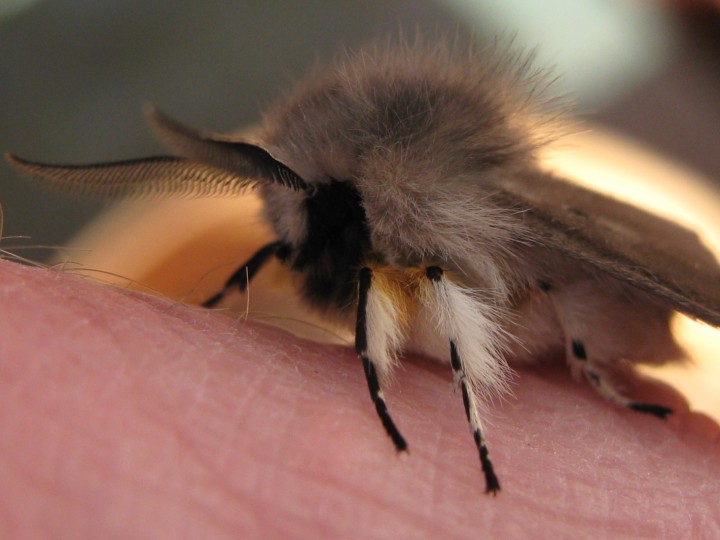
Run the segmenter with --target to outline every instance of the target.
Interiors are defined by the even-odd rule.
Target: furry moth
[[[402,350],[418,350],[449,361],[479,455],[487,493],[497,493],[501,487],[491,461],[482,417],[489,398],[506,390],[510,365],[562,353],[574,375],[585,378],[604,397],[622,407],[664,418],[673,411],[664,405],[637,401],[619,391],[620,365],[632,362],[662,363],[678,353],[668,322],[674,310],[720,327],[720,267],[694,234],[677,225],[626,204],[569,183],[538,167],[534,153],[544,141],[545,109],[536,104],[545,83],[524,58],[491,48],[479,50],[419,42],[371,46],[306,79],[289,97],[266,114],[260,130],[251,138],[191,129],[152,109],[149,122],[174,155],[91,165],[47,165],[7,155],[16,168],[59,188],[97,197],[194,195],[232,196],[254,187],[264,201],[264,215],[278,237],[242,264],[223,289],[203,304],[213,308],[235,289],[243,290],[268,261],[276,257],[295,274],[306,303],[355,329],[355,344],[377,414],[398,452],[408,447],[387,407],[383,393]]]

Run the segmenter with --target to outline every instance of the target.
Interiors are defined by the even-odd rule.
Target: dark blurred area
[[[676,9],[677,36],[672,56],[668,64],[655,76],[645,81],[626,95],[618,96],[616,100],[595,115],[597,120],[642,140],[668,156],[689,165],[706,176],[720,189],[720,4],[713,5],[701,2],[684,10]]]
[[[518,43],[545,48],[545,35],[552,39],[549,58],[560,76],[574,81],[573,74],[588,72],[599,79],[569,87],[586,116],[634,136],[720,182],[720,18],[715,8],[698,4],[608,2],[601,23],[614,32],[592,33],[601,26],[593,4],[583,20],[580,11],[564,10],[558,2],[546,4],[543,13],[560,31],[532,15],[539,4],[514,0],[502,14],[492,2],[318,0],[300,3],[256,1],[122,0],[111,2],[64,0],[24,2],[13,0],[14,9],[0,8],[0,149],[31,159],[56,163],[108,161],[163,153],[145,126],[141,106],[150,101],[189,125],[227,131],[258,121],[261,108],[281,97],[292,81],[317,60],[330,59],[345,46],[353,48],[375,37],[419,28],[430,34],[441,32],[468,34],[481,41],[498,33],[516,33]],[[0,166],[0,200],[4,213],[4,236],[27,235],[26,244],[62,244],[101,207],[52,195],[20,177],[3,162]],[[587,34],[597,41],[585,50],[570,38],[564,46],[562,28],[566,28],[568,37]],[[37,249],[22,253],[39,260],[49,256],[47,251]],[[573,51],[575,65],[560,60],[562,50]],[[633,13],[637,20],[626,16],[622,9],[655,10]],[[547,32],[524,32],[524,28],[547,28]],[[0,247],[21,243],[7,238]],[[607,68],[607,92],[602,92],[604,79]],[[615,4],[621,9],[614,15],[609,11]],[[567,11],[577,17],[563,21]],[[623,63],[634,54],[634,63]]]

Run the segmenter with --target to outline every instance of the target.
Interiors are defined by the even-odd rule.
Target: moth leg
[[[492,463],[478,412],[478,404],[475,395],[471,390],[468,385],[467,377],[462,366],[462,361],[458,355],[456,342],[450,339],[451,363],[453,371],[454,379],[459,385],[461,389],[464,407],[467,419],[471,429],[476,447],[478,451],[481,465],[486,481],[486,493],[490,493],[496,495],[500,488],[500,484]]]
[[[461,389],[466,417],[471,429],[479,457],[486,484],[486,493],[496,495],[500,489],[500,483],[493,466],[485,438],[482,424],[479,413],[479,405],[477,396],[473,389],[464,364],[464,360],[460,355],[458,349],[458,337],[455,332],[450,331],[450,353],[454,384]],[[435,290],[447,292],[443,269],[432,266],[427,268],[426,273],[429,280],[439,285]],[[448,308],[453,308],[453,302],[450,294],[445,294],[442,300]]]
[[[664,419],[674,411],[670,407],[657,404],[638,402],[626,396],[617,389],[613,384],[610,377],[605,374],[595,363],[588,359],[584,344],[581,340],[572,340],[570,345],[575,363],[581,363],[580,369],[592,386],[599,394],[612,403],[629,409],[634,411],[653,415],[659,418]]]
[[[223,300],[233,289],[237,288],[241,293],[245,291],[249,282],[259,270],[263,266],[267,263],[270,258],[275,255],[281,256],[281,249],[287,245],[280,241],[276,241],[267,244],[262,247],[244,263],[230,277],[226,282],[222,290],[201,304],[203,307],[212,308]]]
[[[658,404],[639,402],[625,395],[616,387],[612,377],[606,367],[643,344],[635,340],[629,321],[645,318],[651,320],[655,314],[652,309],[643,309],[641,304],[628,300],[626,291],[616,292],[610,287],[606,288],[598,287],[597,283],[577,282],[556,287],[541,279],[536,287],[550,298],[565,338],[566,360],[574,377],[578,379],[585,377],[599,394],[612,403],[635,411],[653,415],[663,419],[673,412],[671,408]]]
[[[371,300],[373,275],[372,269],[365,267],[359,271],[358,282],[358,309],[356,323],[356,336],[355,341],[356,351],[362,362],[371,398],[382,424],[398,452],[407,451],[407,443],[395,424],[387,408],[381,387],[378,372],[377,358],[372,358],[369,353],[368,340],[377,340],[381,337],[377,335],[368,335],[370,316],[376,315],[368,308],[372,304]],[[386,369],[390,366],[381,366]]]

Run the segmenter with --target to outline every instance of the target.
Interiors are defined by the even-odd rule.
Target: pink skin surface
[[[359,360],[349,348],[316,345],[261,325],[59,273],[0,262],[0,538],[480,538],[487,534],[503,538],[639,538],[720,538],[720,448],[717,425],[684,410],[679,396],[665,391],[661,399],[681,409],[668,423],[612,407],[560,369],[520,371],[513,384],[514,394],[492,408],[488,440],[504,490],[495,498],[483,494],[484,483],[458,393],[452,392],[450,368],[418,357],[406,359],[387,395],[391,412],[410,443],[410,454],[397,456],[371,407]]]

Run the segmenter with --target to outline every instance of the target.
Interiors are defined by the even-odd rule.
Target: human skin
[[[308,343],[277,329],[53,271],[0,261],[0,536],[4,538],[477,538],[489,534],[504,538],[627,537],[680,538],[720,538],[720,441],[716,424],[683,410],[681,397],[665,391],[655,395],[679,410],[668,422],[612,407],[559,368],[518,371],[511,396],[492,408],[488,439],[503,488],[497,497],[488,496],[458,393],[452,391],[450,368],[423,358],[406,358],[387,397],[391,411],[410,443],[410,454],[396,455],[371,406],[360,364],[351,348]]]

